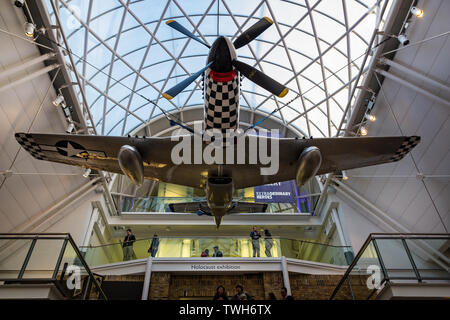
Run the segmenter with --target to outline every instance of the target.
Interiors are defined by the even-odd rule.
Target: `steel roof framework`
[[[50,15],[54,19],[50,1],[54,1],[63,22],[75,18],[77,27],[63,23],[62,30],[67,36],[71,51],[81,53],[74,59],[92,115],[98,134],[124,135],[145,124],[160,113],[158,109],[135,94],[137,92],[157,103],[166,111],[179,111],[202,104],[200,78],[176,98],[169,102],[161,98],[161,92],[202,67],[201,58],[206,58],[207,53],[189,52],[190,39],[170,30],[167,37],[168,28],[162,22],[176,18],[208,44],[220,33],[233,39],[262,16],[269,16],[274,22],[272,33],[262,35],[248,46],[240,57],[288,86],[291,92],[286,99],[278,99],[245,80],[242,89],[241,105],[251,110],[258,110],[267,114],[276,109],[283,108],[274,114],[284,126],[292,126],[306,136],[332,136],[336,134],[339,121],[344,115],[344,109],[350,99],[353,86],[361,67],[361,59],[357,59],[358,53],[367,52],[368,39],[383,18],[377,15],[384,1],[343,1],[338,6],[336,1],[309,0],[301,1],[266,0],[250,2],[248,14],[240,9],[239,0],[220,0],[202,1],[198,8],[181,0],[158,1],[162,9],[158,17],[148,16],[138,10],[143,5],[151,9],[155,1],[134,0],[113,0],[104,2],[104,11],[94,1],[58,0],[46,0]],[[148,38],[147,45],[129,45],[125,51],[119,48],[136,30]],[[309,47],[299,48],[292,41],[302,41],[314,43],[316,55],[308,53]],[[100,22],[118,26],[106,37],[102,37]],[[89,59],[98,49],[107,53],[101,64]],[[148,75],[152,69],[162,67],[168,72]],[[217,24],[215,33],[201,31],[211,28],[213,18]],[[299,14],[294,20],[286,11],[286,7]],[[297,96],[301,99],[286,107],[286,101]],[[131,89],[125,95],[116,93],[128,91],[119,84],[124,82]],[[336,12],[330,13],[330,6],[335,6]],[[335,71],[343,66],[347,72]],[[333,61],[327,54],[338,57]],[[331,31],[342,28],[341,32]],[[314,69],[319,71],[315,77]],[[142,52],[141,58],[135,58]],[[229,23],[222,23],[226,18]]]

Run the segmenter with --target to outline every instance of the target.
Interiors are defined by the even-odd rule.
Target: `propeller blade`
[[[266,17],[263,17],[257,22],[249,28],[242,33],[234,42],[233,44],[236,49],[240,48],[248,44],[262,33],[269,27],[273,24],[273,22],[270,18]]]
[[[177,95],[182,91],[197,78],[206,70],[211,66],[212,62],[211,62],[199,71],[193,74],[181,82],[177,84],[173,87],[166,91],[162,94],[165,99],[170,100]]]
[[[197,37],[192,33],[176,21],[174,20],[169,20],[165,23],[169,26],[183,34],[197,41],[207,47],[210,48],[210,46]]]
[[[260,86],[275,95],[279,97],[284,97],[288,93],[289,89],[270,77],[266,75],[260,71],[249,65],[245,63],[241,62],[237,60],[233,60],[233,66],[247,78],[256,84]]]

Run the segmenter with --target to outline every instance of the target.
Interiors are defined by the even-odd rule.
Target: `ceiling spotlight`
[[[412,7],[411,9],[411,13],[417,17],[422,18],[424,14],[424,11],[421,9],[417,7]]]
[[[342,174],[342,179],[344,180],[348,180],[349,178],[346,174],[346,173],[343,169]]]
[[[362,128],[361,126],[360,133],[362,136],[366,136],[368,133],[367,127],[366,129],[364,126]]]
[[[404,34],[402,34],[397,37],[397,38],[400,43],[405,46],[409,44],[410,41],[409,40]]]
[[[53,103],[57,108],[63,101],[64,103],[64,96],[62,94],[58,94],[58,96],[56,98],[53,102]]]
[[[70,123],[67,128],[66,131],[66,132],[70,134],[75,128],[75,127],[74,123]]]
[[[28,23],[25,23],[25,32],[26,36],[32,38],[34,35],[35,30],[36,26],[34,24],[30,23],[26,22]]]
[[[376,121],[376,117],[375,115],[367,114],[366,113],[365,118],[371,122],[375,122]]]
[[[89,168],[87,169],[86,169],[82,176],[85,178],[88,178],[91,172],[91,169]]]
[[[24,4],[25,0],[15,0],[14,3],[16,7],[21,8]]]

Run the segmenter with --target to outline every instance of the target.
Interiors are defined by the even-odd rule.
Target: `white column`
[[[287,261],[285,256],[282,256],[281,259],[281,263],[283,278],[284,287],[286,288],[287,294],[287,295],[291,295],[291,289],[289,279],[289,275],[287,267]]]
[[[148,300],[149,291],[151,276],[152,261],[153,259],[151,255],[148,256],[145,273],[144,283],[141,300]]]
[[[94,207],[91,215],[89,223],[86,230],[84,239],[82,244],[81,245],[81,246],[86,247],[88,246],[90,241],[91,235],[93,231],[94,225],[98,218],[99,214],[99,209],[96,207]]]

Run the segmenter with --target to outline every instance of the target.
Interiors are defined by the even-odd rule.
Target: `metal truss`
[[[383,17],[370,15],[380,8],[387,0],[360,1],[356,0],[335,2],[336,12],[329,11],[325,0],[308,0],[301,2],[286,0],[260,0],[247,3],[243,11],[239,0],[209,0],[198,5],[180,0],[165,0],[158,3],[160,7],[158,16],[137,11],[136,6],[145,4],[145,0],[111,0],[103,11],[94,0],[83,1],[81,13],[73,8],[80,3],[69,0],[46,0],[55,2],[60,16],[77,20],[79,26],[70,29],[62,23],[71,51],[82,52],[82,58],[73,57],[84,92],[88,92],[86,104],[90,106],[94,125],[100,134],[126,135],[135,128],[148,124],[155,117],[160,116],[160,111],[147,101],[143,102],[136,98],[136,92],[154,101],[168,112],[176,112],[182,116],[182,111],[202,104],[201,81],[197,81],[183,92],[177,101],[164,101],[160,94],[168,87],[201,68],[197,61],[202,57],[207,57],[207,52],[188,52],[192,40],[173,31],[168,38],[163,22],[176,18],[207,43],[211,43],[219,33],[234,39],[263,15],[269,16],[274,22],[271,33],[263,34],[246,48],[248,53],[239,55],[290,88],[290,98],[299,96],[298,102],[286,106],[284,101],[244,82],[241,104],[252,112],[258,111],[267,114],[276,109],[275,117],[279,119],[284,128],[293,127],[305,136],[332,136],[339,131],[339,122],[345,114],[358,80],[363,73],[361,60],[351,60],[359,53],[366,51],[369,45],[368,39]],[[149,38],[146,45],[129,46],[119,54],[117,49],[130,32],[139,30]],[[108,57],[90,73],[89,56],[99,48],[106,50]],[[315,43],[317,55],[313,55],[289,42],[305,40]],[[106,22],[112,15],[111,22],[115,31],[102,38],[97,21]],[[345,61],[347,66],[331,64],[325,57],[330,53],[339,57],[340,64]],[[152,69],[165,67],[167,72],[149,75]],[[126,67],[127,71],[117,76],[118,62]],[[127,95],[120,86],[124,80],[131,89]],[[327,30],[339,29],[331,41]],[[307,73],[317,69],[321,73],[311,78]],[[360,26],[369,22],[373,25],[372,31]],[[99,84],[99,74],[107,76],[105,83]],[[177,53],[172,52],[172,44],[176,41],[178,46]],[[334,72],[338,67],[345,67],[344,72]],[[50,17],[54,16],[52,8],[48,6]],[[277,71],[282,72],[283,78],[277,78]],[[217,31],[211,33],[211,22]],[[134,54],[142,54],[137,62]],[[154,4],[149,2],[149,11]],[[193,69],[193,60],[198,65]],[[120,114],[114,111],[122,108]],[[251,122],[256,118],[252,113]],[[298,17],[293,19],[289,15]]]

